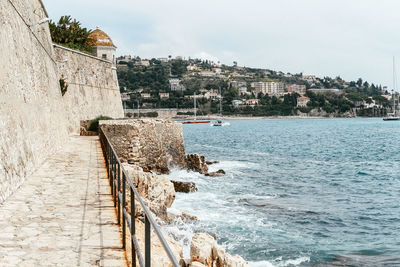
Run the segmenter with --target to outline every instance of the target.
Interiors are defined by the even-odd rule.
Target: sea
[[[178,239],[184,247],[184,255],[189,258],[191,237],[197,232],[206,232],[216,236],[217,242],[232,254],[240,254],[252,267],[269,266],[400,266],[400,121],[384,121],[380,118],[336,118],[332,119],[267,119],[231,120],[228,127],[212,127],[208,124],[183,125],[186,153],[203,153],[207,159],[220,162],[209,166],[211,172],[222,168],[227,174],[219,177],[207,177],[198,173],[175,168],[167,177],[176,180],[195,182],[199,190],[193,193],[177,193],[175,201],[169,211],[176,214],[183,212],[198,217],[199,222],[183,223],[163,227],[164,231]]]

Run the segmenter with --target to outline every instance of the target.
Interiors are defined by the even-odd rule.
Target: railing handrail
[[[112,194],[114,198],[114,206],[118,203],[118,222],[120,223],[121,214],[122,216],[123,246],[125,249],[125,223],[128,223],[131,235],[132,257],[132,266],[136,267],[136,261],[135,254],[137,253],[140,266],[145,267],[150,267],[151,262],[150,247],[151,247],[150,240],[150,226],[153,228],[159,239],[165,251],[174,267],[178,267],[180,266],[162,233],[159,226],[154,219],[149,210],[146,206],[142,198],[138,192],[134,183],[122,164],[111,142],[102,129],[99,126],[99,134],[103,152],[105,156]],[[135,211],[135,196],[144,211],[145,217],[145,263],[143,263],[143,259],[135,233],[135,219],[134,215]],[[128,219],[128,213],[125,206],[126,202],[125,193],[125,181],[128,185],[131,192],[131,214]],[[121,187],[120,180],[122,172],[122,196],[120,195]],[[109,149],[111,153],[107,153]],[[120,210],[122,206],[122,214]]]

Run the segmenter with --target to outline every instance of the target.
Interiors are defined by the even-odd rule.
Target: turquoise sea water
[[[350,266],[400,266],[400,122],[385,122],[381,119],[262,119],[256,120],[232,120],[228,127],[211,127],[207,125],[183,125],[186,153],[203,153],[207,160],[217,160],[221,162],[211,166],[211,171],[222,168],[228,173],[224,176],[213,178],[182,170],[174,170],[167,178],[195,182],[199,188],[198,192],[188,194],[178,193],[171,212],[185,211],[200,218],[200,223],[181,225],[177,231],[169,230],[187,245],[192,234],[198,230],[216,234],[220,244],[233,254],[239,254],[254,266],[336,266],[341,263]]]

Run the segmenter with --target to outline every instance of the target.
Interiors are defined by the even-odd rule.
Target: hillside
[[[117,70],[119,83],[127,108],[160,108],[193,108],[193,97],[196,97],[200,114],[211,114],[219,112],[219,101],[221,97],[223,115],[283,116],[305,114],[320,116],[327,116],[331,113],[335,116],[382,116],[390,110],[390,96],[382,86],[368,83],[360,78],[356,81],[346,81],[338,77],[333,78],[327,77],[320,78],[313,75],[294,74],[264,69],[241,67],[236,65],[230,66],[197,59],[167,58],[161,58],[148,60],[135,57],[126,56],[118,58]]]

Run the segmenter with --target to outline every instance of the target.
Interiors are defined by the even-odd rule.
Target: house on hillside
[[[300,96],[302,97],[298,97],[297,100],[297,107],[306,107],[308,102],[310,101],[310,98],[305,96]]]

